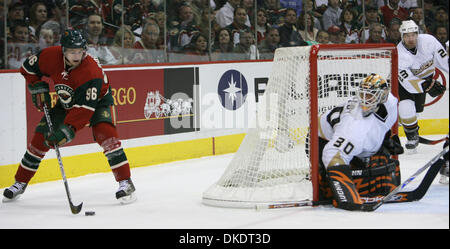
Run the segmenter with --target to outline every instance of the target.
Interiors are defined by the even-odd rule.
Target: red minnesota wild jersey
[[[102,101],[102,104],[113,104],[111,93],[109,89],[110,86],[106,75],[97,60],[87,54],[78,67],[67,68],[66,66],[61,46],[54,46],[42,50],[37,54],[31,56],[25,60],[20,70],[21,74],[25,77],[27,85],[40,81],[44,75],[52,79],[54,83],[54,88],[58,96],[59,101],[66,111],[65,124],[69,124],[78,130],[85,126],[90,120],[99,102]]]

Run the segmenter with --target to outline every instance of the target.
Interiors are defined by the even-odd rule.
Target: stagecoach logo
[[[219,81],[218,88],[218,94],[220,98],[222,106],[229,110],[236,110],[242,106],[245,102],[248,91],[248,86],[245,77],[239,71],[233,70],[227,70],[222,76]]]
[[[55,90],[58,96],[60,101],[65,109],[69,109],[72,108],[73,102],[73,100],[74,90],[70,87],[64,84],[58,84],[56,85],[55,86]]]
[[[150,119],[153,115],[154,118],[167,117],[172,116],[170,117],[175,117],[181,115],[187,115],[191,114],[193,100],[192,98],[184,99],[180,98],[172,99],[167,99],[158,92],[160,91],[151,91],[147,93],[147,97],[146,102],[144,108],[144,115],[146,119]]]

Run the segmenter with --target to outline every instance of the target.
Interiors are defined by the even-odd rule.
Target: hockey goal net
[[[305,47],[280,48],[276,50],[271,73],[266,90],[257,106],[257,117],[254,128],[250,128],[240,147],[220,179],[203,193],[203,203],[207,205],[242,208],[253,208],[257,205],[318,201],[318,118],[320,114],[336,106],[352,96],[361,79],[372,73],[377,73],[391,83],[393,92],[397,92],[397,53],[394,44],[346,44],[344,45],[316,45]]]

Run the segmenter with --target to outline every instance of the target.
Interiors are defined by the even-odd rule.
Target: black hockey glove
[[[404,150],[402,146],[399,138],[398,135],[396,135],[384,140],[383,145],[388,151],[389,151],[390,155],[399,155],[404,153]]]
[[[39,111],[43,111],[43,107],[45,103],[47,106],[51,106],[51,100],[49,92],[49,84],[43,81],[39,81],[34,83],[29,83],[28,88],[32,96],[32,100],[34,105],[38,108]]]
[[[429,79],[431,80],[427,80],[421,84],[424,91],[425,92],[426,92],[432,97],[436,97],[443,94],[445,91],[446,89],[447,88],[438,81],[433,79]]]

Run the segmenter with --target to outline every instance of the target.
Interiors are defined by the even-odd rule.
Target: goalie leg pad
[[[93,126],[94,137],[96,141],[104,150],[104,154],[107,158],[108,162],[117,182],[130,178],[130,169],[128,161],[125,153],[118,138],[117,132],[115,127],[109,123],[103,122],[97,124]]]
[[[348,165],[337,165],[335,166],[329,166],[327,169],[327,173],[330,187],[332,191],[334,196],[333,205],[338,208],[349,210],[361,210],[363,202],[352,180],[350,166]]]

